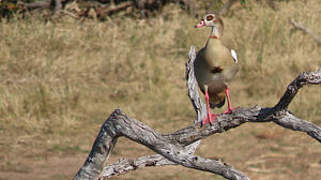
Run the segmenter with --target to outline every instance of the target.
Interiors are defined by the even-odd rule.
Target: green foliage
[[[247,0],[241,0],[240,3],[242,5],[246,5],[247,4]]]

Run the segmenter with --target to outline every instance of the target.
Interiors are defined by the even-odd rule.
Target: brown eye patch
[[[211,15],[210,15],[206,17],[206,20],[209,21],[213,20],[214,17]]]
[[[216,66],[212,68],[211,71],[211,72],[215,74],[215,73],[219,73],[223,71],[223,68],[219,67],[220,66]]]

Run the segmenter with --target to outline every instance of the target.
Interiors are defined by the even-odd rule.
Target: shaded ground
[[[79,155],[67,157],[62,157],[58,156],[48,157],[45,159],[37,160],[25,159],[17,160],[10,165],[12,169],[1,170],[0,175],[1,179],[12,179],[10,180],[27,179],[41,180],[50,179],[71,179],[77,170],[78,166],[80,168],[83,162],[80,160],[86,156],[85,154]]]

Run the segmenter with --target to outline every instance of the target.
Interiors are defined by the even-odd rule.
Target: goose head
[[[223,26],[223,22],[221,18],[215,14],[208,14],[204,16],[196,26],[195,24],[195,28],[208,27]]]
[[[208,14],[204,16],[196,26],[195,24],[195,28],[207,27],[211,27],[212,29],[212,34],[217,36],[221,37],[223,33],[224,25],[222,20],[218,15],[214,14]]]

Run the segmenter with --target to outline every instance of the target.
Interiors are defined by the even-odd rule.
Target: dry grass
[[[70,179],[83,162],[104,119],[116,108],[120,107],[131,116],[164,133],[176,130],[192,123],[194,116],[194,112],[186,95],[184,76],[186,56],[190,45],[203,46],[208,34],[208,30],[197,30],[192,27],[199,21],[181,12],[176,6],[168,6],[163,12],[161,16],[147,20],[135,20],[127,18],[118,18],[102,22],[89,21],[79,22],[67,17],[56,23],[45,23],[41,20],[32,18],[24,21],[16,20],[1,23],[0,36],[0,179],[19,179],[29,177],[28,179]],[[242,69],[232,86],[232,100],[234,105],[243,106],[271,106],[276,103],[288,84],[302,71],[312,71],[321,67],[320,49],[309,36],[304,35],[300,32],[292,32],[287,20],[290,16],[303,23],[313,31],[321,35],[321,25],[320,0],[303,2],[297,1],[280,4],[280,11],[275,12],[266,6],[250,2],[248,9],[235,7],[233,15],[224,18],[226,26],[224,40],[228,46],[237,49],[242,65]],[[303,134],[283,129],[273,124],[248,124],[234,130],[205,139],[197,153],[203,156],[220,158],[245,172],[253,179],[316,179],[320,177],[320,161],[321,153],[320,144]],[[296,115],[320,125],[321,103],[320,87],[310,87],[303,88],[289,108]],[[127,179],[206,179],[222,179],[218,177],[213,178],[210,174],[178,167],[171,168],[164,167],[145,169],[123,176]],[[141,146],[122,139],[118,143],[112,159],[115,160],[121,157],[134,157],[152,152]],[[62,159],[74,157],[73,163],[67,163]]]

